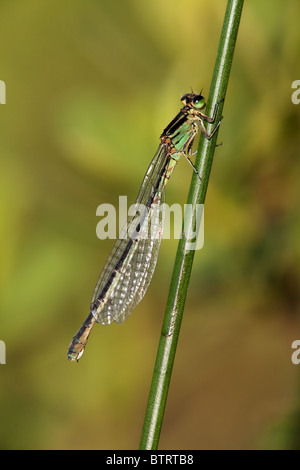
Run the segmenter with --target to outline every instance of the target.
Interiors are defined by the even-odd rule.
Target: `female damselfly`
[[[83,353],[90,333],[95,322],[105,325],[115,322],[123,323],[144,296],[153,275],[157,260],[163,231],[163,220],[161,210],[161,206],[164,201],[164,188],[174,169],[181,155],[185,156],[198,174],[189,157],[193,141],[198,131],[198,124],[206,139],[210,140],[218,128],[222,117],[209,135],[205,129],[204,122],[214,123],[219,103],[215,105],[212,118],[200,112],[206,107],[205,98],[200,94],[190,93],[184,95],[181,99],[183,106],[177,115],[162,132],[158,149],[146,173],[136,200],[137,213],[129,217],[107,260],[98,280],[92,297],[89,314],[81,327],[73,338],[68,350],[68,359],[72,361],[79,360]]]

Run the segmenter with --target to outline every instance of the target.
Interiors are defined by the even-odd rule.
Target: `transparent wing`
[[[158,256],[163,230],[163,224],[164,216],[162,210],[162,204],[164,200],[164,179],[169,157],[165,145],[160,145],[145,175],[135,204],[137,212],[129,217],[118,238],[108,258],[97,282],[91,302],[91,310],[97,322],[103,324],[109,324],[114,321],[120,324],[124,321],[144,296],[154,272]]]

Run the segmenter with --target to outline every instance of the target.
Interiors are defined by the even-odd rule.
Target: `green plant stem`
[[[140,449],[148,450],[157,449],[171,376],[181,323],[194,256],[194,250],[188,249],[188,242],[184,236],[179,242],[167,304],[161,334],[152,380],[144,423],[140,445]],[[243,0],[228,0],[211,86],[207,104],[207,114],[211,115],[214,104],[224,98],[226,93],[243,4]],[[193,174],[187,202],[194,207],[189,220],[185,222],[185,232],[188,224],[194,231],[196,227],[196,204],[204,204],[216,143],[218,131],[212,139],[208,141],[201,135],[195,165],[201,177],[201,182],[196,174]],[[218,110],[217,122],[222,112],[223,103],[221,103]],[[209,134],[215,124],[208,124],[207,130]]]

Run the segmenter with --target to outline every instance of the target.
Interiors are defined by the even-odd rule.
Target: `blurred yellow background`
[[[207,97],[226,6],[226,1],[189,0],[111,1],[2,1],[0,4],[0,79],[6,83],[6,104],[0,106],[0,150],[1,264],[0,339],[6,343],[7,365],[0,365],[0,449],[134,449],[138,447],[177,243],[163,240],[156,271],[146,296],[123,326],[94,327],[85,355],[77,365],[67,361],[67,345],[87,315],[95,283],[114,241],[96,238],[96,207],[103,203],[118,204],[118,195],[126,195],[133,204],[144,173],[158,146],[161,131],[180,109],[180,97],[192,88]],[[300,78],[300,3],[296,0],[287,2],[252,0],[245,3],[219,137],[223,144],[216,152],[205,207],[205,247],[196,254],[160,441],[160,449],[195,449],[300,448],[300,367],[291,363],[292,341],[300,339],[299,298],[300,275],[299,212],[300,197],[299,126],[300,107],[291,103],[292,82]],[[167,203],[185,203],[191,175],[191,167],[182,159],[166,189]]]

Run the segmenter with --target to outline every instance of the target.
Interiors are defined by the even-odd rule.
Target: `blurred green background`
[[[177,244],[176,240],[163,240],[155,276],[144,299],[123,326],[95,327],[86,352],[78,364],[67,361],[66,352],[72,337],[89,312],[89,304],[98,275],[114,242],[96,238],[96,207],[102,203],[118,204],[118,195],[127,195],[132,204],[147,167],[156,150],[160,133],[180,108],[180,96],[193,88],[207,97],[226,6],[226,1],[186,0],[63,1],[6,0],[0,4],[0,79],[6,82],[6,104],[0,106],[0,152],[1,264],[0,339],[6,342],[7,365],[0,365],[0,449],[134,449],[138,446]],[[299,128],[300,105],[292,104],[292,82],[300,78],[300,3],[296,1],[245,1],[219,139],[224,145],[217,149],[206,200],[204,248],[196,254],[160,442],[160,449],[195,449],[300,448],[300,367],[291,363],[292,341],[300,339],[299,302],[300,273],[299,214],[300,195]],[[182,160],[178,165],[166,190],[167,203],[185,203],[192,169]]]

